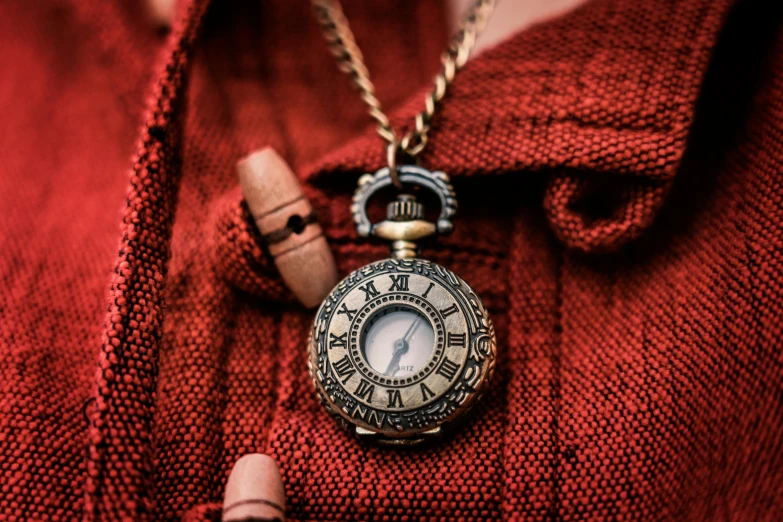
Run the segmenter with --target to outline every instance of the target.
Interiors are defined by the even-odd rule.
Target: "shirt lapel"
[[[527,29],[469,62],[456,78],[434,120],[428,146],[420,160],[424,166],[445,171],[454,177],[514,175],[529,176],[539,172],[547,177],[544,205],[551,227],[567,246],[586,251],[612,250],[639,236],[651,224],[667,194],[680,165],[693,119],[697,97],[720,29],[732,2],[725,0],[683,0],[668,2],[665,8],[653,3],[596,0],[562,17]],[[317,184],[327,184],[335,176],[352,176],[384,166],[385,152],[381,141],[370,129],[305,169],[304,176]],[[392,110],[391,119],[396,129],[412,122],[415,113],[422,108],[429,85]]]

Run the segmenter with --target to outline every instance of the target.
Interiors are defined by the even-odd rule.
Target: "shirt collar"
[[[719,32],[731,4],[729,0],[682,0],[671,2],[615,2],[595,0],[557,19],[528,28],[471,61],[457,76],[434,119],[428,146],[420,159],[423,166],[444,171],[457,178],[465,176],[531,175],[539,171],[550,175],[544,204],[552,227],[567,245],[584,250],[612,250],[638,235],[651,224],[679,168],[694,115],[697,98]],[[372,128],[305,168],[303,175],[315,184],[327,183],[335,176],[355,176],[385,166],[385,147]],[[595,178],[602,184],[613,179],[622,184],[615,208],[602,210],[598,218],[579,212]],[[425,87],[391,111],[391,119],[396,129],[412,121],[430,87]]]

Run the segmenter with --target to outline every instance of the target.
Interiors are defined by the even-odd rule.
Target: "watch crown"
[[[388,204],[387,209],[387,219],[394,221],[406,221],[422,219],[424,214],[423,205],[417,202],[414,196],[405,194],[398,195],[398,199]]]

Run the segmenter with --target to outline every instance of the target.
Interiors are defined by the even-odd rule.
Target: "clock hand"
[[[399,368],[399,362],[402,355],[402,351],[395,351],[392,358],[383,374],[387,376],[393,376]]]
[[[399,368],[399,361],[401,357],[407,350],[409,346],[408,343],[409,338],[414,333],[421,321],[421,316],[417,316],[411,324],[401,340],[396,341],[392,357],[383,375],[392,376]]]
[[[403,341],[407,343],[409,339],[409,337],[413,334],[420,323],[422,318],[422,317],[417,315],[413,322],[412,322],[410,326],[403,337]]]
[[[407,351],[408,347],[408,343],[404,340],[397,340],[395,344],[392,356],[392,358],[387,366],[386,370],[383,373],[384,375],[391,376],[399,369],[399,362],[402,355]]]

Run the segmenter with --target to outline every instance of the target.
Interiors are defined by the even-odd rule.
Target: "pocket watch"
[[[448,176],[440,171],[432,172],[417,165],[396,165],[399,153],[413,160],[425,149],[433,116],[456,72],[464,66],[477,39],[494,9],[495,0],[474,0],[442,58],[443,68],[435,78],[433,90],[425,98],[424,110],[415,117],[415,126],[399,140],[374,93],[374,85],[338,0],[311,0],[330,49],[338,61],[340,70],[351,76],[371,117],[378,122],[377,132],[387,143],[388,167],[361,177],[353,199],[352,212],[359,236],[372,236],[391,241],[391,257],[354,270],[327,295],[316,315],[309,342],[309,366],[315,388],[327,411],[356,435],[385,444],[415,445],[437,437],[464,417],[486,389],[494,369],[496,348],[495,331],[482,301],[464,281],[448,269],[418,257],[417,242],[432,235],[450,233],[457,204]],[[393,184],[399,195],[387,206],[387,219],[375,224],[369,221],[366,205],[372,196]],[[435,223],[426,221],[422,204],[415,199],[413,189],[432,191],[440,203],[440,213]]]
[[[373,225],[367,216],[367,203],[373,195],[392,184],[388,167],[362,177],[353,199],[352,212],[359,236],[373,236],[391,241],[391,257],[359,268],[342,280],[325,299],[317,312],[309,341],[309,368],[316,390],[326,410],[344,426],[358,436],[385,444],[414,445],[436,438],[463,418],[488,386],[495,364],[496,344],[494,328],[481,299],[461,278],[446,268],[418,257],[417,242],[426,237],[451,232],[456,200],[448,176],[442,172],[431,172],[414,164],[396,167],[402,186],[430,190],[438,197],[441,207],[437,223],[424,220],[424,208],[411,193],[401,193],[387,206],[387,219]]]

